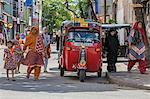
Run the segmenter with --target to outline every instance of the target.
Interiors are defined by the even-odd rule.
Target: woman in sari
[[[145,47],[148,43],[148,41],[146,35],[142,26],[142,22],[136,22],[132,30],[131,31],[130,35],[129,36],[129,41],[128,39],[129,43],[129,59],[128,68],[128,72],[130,72],[132,68],[135,64],[137,61],[139,64],[139,70],[141,74],[144,74],[146,71],[146,64],[147,66],[146,62],[145,51],[146,51]]]
[[[27,48],[27,46],[29,50],[26,56],[26,57],[22,62],[22,64],[27,65],[28,65],[27,74],[27,78],[31,77],[30,76],[30,72],[31,73],[33,69],[34,71],[34,80],[38,80],[39,78],[40,73],[41,69],[41,66],[44,66],[44,60],[43,62],[44,52],[45,52],[44,47],[43,40],[41,35],[39,35],[39,32],[38,27],[33,26],[31,29],[30,33],[29,34],[26,38],[26,40],[24,46],[24,50],[28,49]]]

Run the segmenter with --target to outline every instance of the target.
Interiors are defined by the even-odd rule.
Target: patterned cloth
[[[17,66],[14,55],[13,50],[12,48],[12,50],[8,49],[5,49],[4,51],[5,61],[4,68],[10,70],[15,70]]]
[[[35,50],[39,53],[44,53],[45,49],[44,51],[44,46],[42,36],[40,35],[38,35],[36,39],[36,41]]]
[[[22,64],[27,65],[31,67],[34,67],[35,65],[41,67],[39,66],[44,66],[43,56],[44,50],[43,40],[41,36],[42,35],[38,35],[36,38],[36,42],[34,46],[36,47],[34,49],[36,50],[32,50],[27,53],[26,58],[22,60]],[[31,39],[26,39],[29,40]],[[28,42],[27,40],[26,42]]]
[[[132,44],[134,37],[134,33],[136,33],[133,29],[130,34],[129,38],[128,42],[129,40],[129,46],[130,44],[131,48],[129,51],[129,59],[132,60],[145,60],[145,47],[143,39],[142,42],[138,43],[140,44],[134,45]]]
[[[44,62],[43,59],[42,54],[36,53],[38,52],[29,51],[26,56],[26,58],[22,60],[22,64],[32,67],[36,66],[35,65],[40,67],[43,66],[44,66]]]
[[[14,51],[15,59],[17,63],[22,62],[20,61],[24,58],[23,53],[23,52],[20,45],[16,45],[14,48]]]

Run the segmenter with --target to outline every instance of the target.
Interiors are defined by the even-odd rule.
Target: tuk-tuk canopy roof
[[[78,22],[70,21],[66,21],[62,22],[62,25],[61,26],[65,28],[66,27],[70,27],[68,26],[73,27],[94,27],[101,26],[101,24],[96,22],[94,22],[90,20],[86,20],[83,22]]]
[[[102,24],[102,29],[107,29],[105,30],[109,29],[107,30],[112,29],[116,29],[127,28],[131,28],[131,25],[129,24]]]

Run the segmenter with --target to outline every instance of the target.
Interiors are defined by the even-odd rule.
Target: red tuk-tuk
[[[60,72],[60,76],[64,76],[64,71],[73,71],[77,72],[78,77],[81,82],[84,82],[86,76],[86,72],[97,72],[99,78],[100,76],[101,78],[102,68],[102,48],[101,33],[102,29],[100,24],[95,22],[89,21],[89,19],[87,23],[85,19],[85,22],[81,22],[65,21],[62,24],[61,28],[60,47],[59,60]]]

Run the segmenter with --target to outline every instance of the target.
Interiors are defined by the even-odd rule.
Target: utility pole
[[[79,2],[80,15],[81,18],[85,18],[84,15],[82,7],[82,1],[80,0],[78,0]]]
[[[107,5],[106,0],[104,0],[104,23],[106,23],[106,20],[107,8],[106,9]]]
[[[91,0],[88,0],[88,7],[89,7],[92,19],[95,19],[93,20],[97,21],[97,17],[94,10],[93,5]]]

